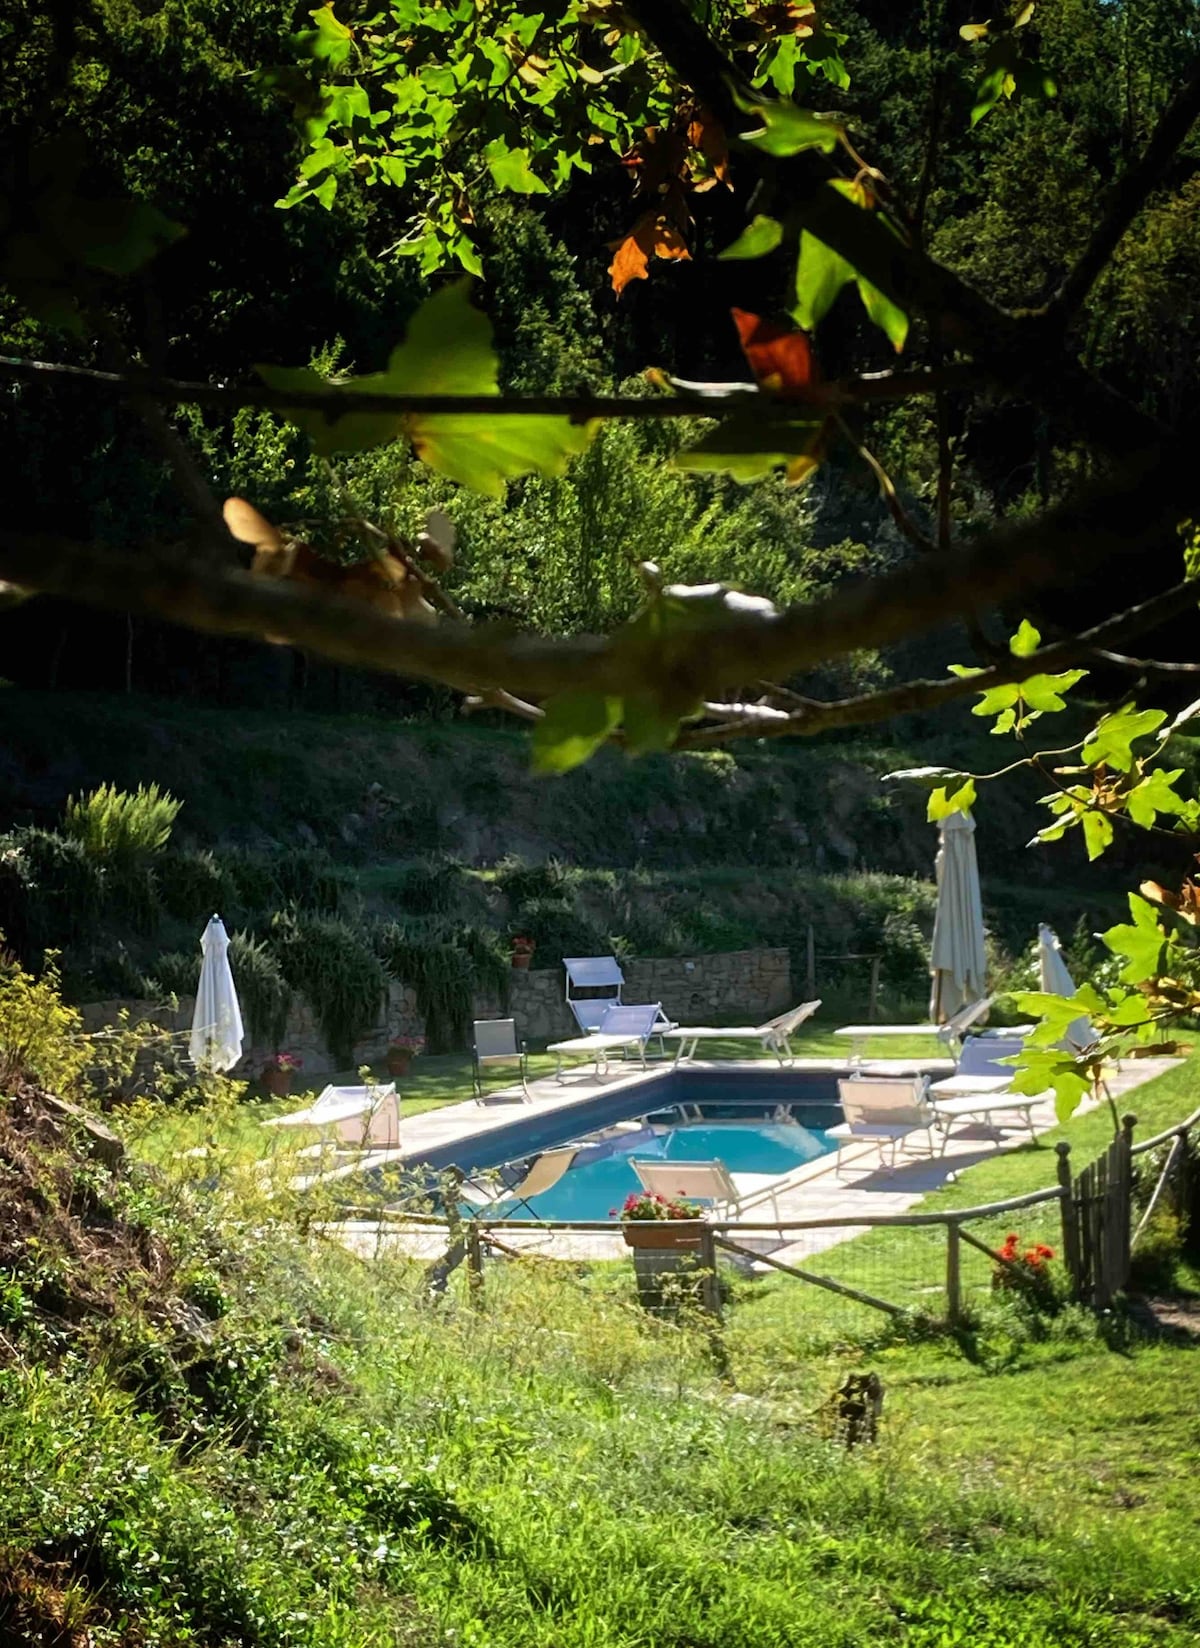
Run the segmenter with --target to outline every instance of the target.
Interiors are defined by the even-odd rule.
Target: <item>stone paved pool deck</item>
[[[732,1175],[739,1190],[752,1199],[739,1216],[743,1222],[839,1219],[906,1212],[961,1171],[998,1153],[1030,1142],[1026,1129],[955,1122],[943,1155],[901,1157],[895,1171],[881,1170],[877,1146],[868,1143],[844,1149],[840,1174],[835,1173],[835,1155],[825,1154],[782,1178],[744,1173]],[[400,1120],[404,1159],[415,1162],[428,1158],[429,1153],[510,1125],[517,1116],[562,1116],[564,1138],[570,1138],[570,1114],[598,1096],[635,1089],[671,1067],[670,1060],[599,1079],[589,1070],[530,1082],[528,1101],[517,1087],[490,1094],[483,1105],[469,1101]],[[390,1220],[342,1223],[325,1229],[365,1258],[385,1252],[432,1260],[443,1255],[447,1243],[444,1227],[418,1226]],[[510,1231],[496,1228],[507,1246],[563,1260],[612,1260],[629,1253],[619,1230],[596,1232]],[[852,1225],[795,1232],[762,1231],[738,1240],[784,1262],[795,1263],[863,1232]],[[1180,1062],[1164,1058],[1130,1061],[1110,1075],[1108,1087],[1117,1104],[1138,1088]],[[694,1061],[681,1068],[735,1075],[779,1068],[763,1060]],[[953,1068],[945,1059],[870,1060],[873,1071],[881,1073],[890,1061],[897,1074],[918,1070],[941,1076]],[[848,1076],[853,1068],[849,1060],[798,1058],[785,1072]],[[1039,1136],[1056,1126],[1052,1096],[1032,1106],[1033,1127]],[[1045,1183],[1054,1183],[1054,1156],[1047,1150]],[[1096,1107],[1094,1099],[1080,1107],[1085,1111]]]

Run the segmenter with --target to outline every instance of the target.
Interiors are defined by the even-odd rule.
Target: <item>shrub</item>
[[[470,955],[454,943],[418,929],[412,931],[394,922],[380,929],[375,945],[391,977],[414,990],[418,1009],[424,1019],[428,1048],[433,1053],[451,1051],[467,1045],[472,1017],[474,969]]]
[[[293,1001],[293,993],[277,958],[267,946],[242,930],[230,936],[229,960],[239,998],[252,1039],[275,1046],[285,1038],[288,1017]]]
[[[166,845],[182,804],[156,785],[141,786],[132,794],[117,789],[114,785],[104,784],[79,799],[72,797],[68,800],[63,822],[63,833],[81,844],[90,857],[100,862],[130,862],[160,852]]]
[[[90,1059],[90,1049],[82,1034],[80,1014],[62,1002],[55,956],[49,954],[42,977],[36,980],[18,965],[0,958],[0,1091],[7,1091],[16,1080],[29,1076],[60,1096],[72,1094]]]
[[[340,910],[342,889],[335,865],[326,852],[319,848],[294,850],[282,853],[271,859],[278,903],[335,915]]]
[[[453,909],[457,899],[464,870],[462,865],[454,859],[438,855],[407,866],[397,880],[395,894],[397,901],[404,911],[418,915],[448,913]]]
[[[148,996],[165,995],[185,996],[194,994],[198,986],[201,961],[201,956],[198,948],[193,952],[176,951],[163,953],[153,962],[144,982],[155,987],[147,991]]]
[[[540,967],[558,967],[564,956],[606,954],[612,950],[611,937],[588,915],[567,899],[533,899],[521,907],[513,921],[512,930],[529,936],[535,943],[535,964]]]
[[[241,905],[237,880],[230,867],[206,850],[182,849],[168,852],[161,863],[159,880],[162,903],[169,914],[180,920],[201,923],[213,912],[224,913]]]
[[[1134,1290],[1155,1294],[1170,1294],[1176,1290],[1180,1265],[1184,1256],[1185,1226],[1178,1213],[1168,1206],[1160,1206],[1156,1208],[1141,1235],[1131,1257],[1130,1284]]]
[[[93,931],[105,893],[101,873],[81,843],[53,831],[30,827],[12,832],[0,857],[4,863],[3,888],[5,929],[31,964],[38,960],[41,947],[49,943],[70,944]]]
[[[540,864],[527,864],[515,856],[508,856],[497,865],[494,878],[496,886],[517,907],[533,900],[562,897],[569,884],[570,873],[559,860],[551,858]]]
[[[335,1058],[349,1066],[353,1059],[353,1044],[375,1024],[386,996],[387,982],[384,968],[362,933],[339,918],[315,915],[294,909],[273,915],[267,943],[287,984],[304,995],[312,1008],[327,1045]]]

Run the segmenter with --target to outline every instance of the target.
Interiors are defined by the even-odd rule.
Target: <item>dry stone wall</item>
[[[669,1017],[684,1024],[718,1023],[738,1018],[754,1024],[785,1010],[794,1002],[788,949],[771,948],[678,958],[638,958],[623,963],[626,1002],[660,1002]],[[562,969],[513,970],[507,1011],[496,998],[476,997],[473,1011],[476,1018],[513,1016],[519,1036],[533,1043],[552,1041],[578,1033],[575,1021],[565,1002],[565,978]],[[391,1036],[423,1034],[424,1027],[412,989],[392,983],[382,1020],[354,1046],[353,1065],[381,1063]],[[293,1005],[281,1047],[302,1059],[303,1081],[330,1074],[338,1067],[327,1048],[309,1004],[299,999]],[[183,1050],[195,1003],[185,996],[174,1013],[160,1004],[133,1000],[112,1000],[88,1004],[82,1010],[86,1026],[90,1031],[114,1022],[122,1008],[135,1020],[148,1018],[178,1035]],[[252,1044],[235,1074],[244,1076],[256,1074],[274,1048]]]

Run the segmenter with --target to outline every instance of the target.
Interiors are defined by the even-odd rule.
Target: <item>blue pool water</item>
[[[836,1143],[823,1128],[806,1126],[794,1121],[771,1121],[755,1118],[744,1121],[704,1122],[627,1135],[615,1141],[581,1148],[578,1160],[559,1183],[529,1203],[535,1217],[557,1220],[605,1220],[618,1210],[628,1194],[641,1188],[629,1161],[629,1157],[697,1161],[720,1159],[731,1172],[781,1176],[835,1148]],[[505,1217],[530,1218],[529,1208],[513,1204],[494,1210]]]

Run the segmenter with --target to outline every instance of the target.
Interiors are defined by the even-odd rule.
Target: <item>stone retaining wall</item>
[[[793,1005],[789,950],[780,948],[749,950],[684,958],[639,958],[622,963],[626,980],[623,998],[629,1002],[661,1002],[668,1016],[682,1023],[702,1024],[740,1017],[755,1024]],[[577,1027],[566,1002],[563,969],[513,970],[509,1008],[505,1012],[496,998],[476,997],[473,1010],[475,1018],[514,1016],[519,1036],[537,1044],[576,1034]],[[392,1035],[422,1035],[424,1028],[411,988],[392,984],[382,1019],[354,1048],[353,1065],[381,1063]],[[330,1074],[337,1066],[325,1044],[307,1002],[295,1001],[281,1046],[301,1058],[305,1080]],[[186,1032],[192,1020],[193,998],[183,997],[175,1014],[158,1004],[134,1000],[112,1000],[88,1004],[81,1009],[89,1031],[114,1022],[123,1007],[134,1020],[149,1018],[171,1032]],[[236,1075],[257,1073],[273,1048],[251,1045]]]

